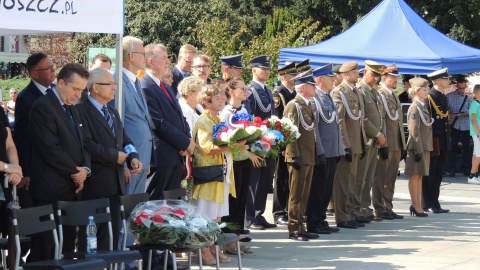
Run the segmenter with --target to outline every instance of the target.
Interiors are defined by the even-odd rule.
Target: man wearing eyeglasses
[[[172,70],[173,78],[173,82],[171,86],[174,91],[176,97],[178,100],[178,92],[177,88],[180,81],[187,77],[191,75],[192,69],[193,60],[198,54],[197,48],[189,44],[186,44],[180,47],[177,63]]]
[[[18,186],[18,194],[21,206],[24,208],[34,206],[29,193],[31,159],[32,154],[31,149],[30,135],[28,131],[30,123],[29,118],[29,113],[34,102],[39,98],[46,94],[48,89],[51,89],[52,83],[55,79],[56,66],[46,54],[39,52],[31,55],[27,60],[26,67],[31,79],[30,83],[19,93],[15,106],[15,131],[13,134],[13,138],[16,145],[20,164],[23,170],[23,177],[22,181]]]
[[[193,67],[192,72],[194,76],[199,78],[203,80],[204,84],[205,85],[211,82],[209,76],[212,70],[212,62],[210,57],[206,55],[198,55],[193,61]]]
[[[78,110],[84,125],[85,145],[91,156],[92,176],[85,182],[81,200],[108,198],[110,202],[113,242],[114,247],[118,246],[120,217],[120,208],[118,196],[125,195],[125,182],[124,165],[132,170],[132,174],[136,175],[142,171],[142,164],[139,160],[139,155],[125,131],[118,111],[107,103],[114,99],[117,88],[115,81],[110,72],[102,68],[96,68],[90,72],[87,87],[90,94],[83,103],[75,106]],[[100,224],[97,233],[99,250],[108,250],[109,246],[108,230],[106,224]],[[80,250],[86,251],[85,230],[81,228],[78,240]]]
[[[173,89],[159,79],[164,75],[166,68],[170,63],[166,48],[163,44],[151,44],[146,46],[146,71],[141,80],[141,85],[146,97],[148,107],[153,124],[155,161],[156,165],[155,171],[147,188],[147,191],[150,195],[150,199],[155,200],[163,199],[163,191],[180,188],[184,155],[193,154],[195,144],[190,135],[190,128],[184,117],[179,103],[174,94]]]

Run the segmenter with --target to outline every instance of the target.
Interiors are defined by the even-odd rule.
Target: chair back
[[[54,260],[59,258],[59,242],[54,218],[54,214],[52,205],[43,205],[43,206],[21,209],[12,209],[12,215],[13,217],[12,222],[14,233],[16,250],[15,259],[15,269],[19,268],[20,259],[21,253],[20,236],[24,236],[38,233],[51,231],[55,246]]]
[[[89,224],[88,216],[93,216],[95,224],[107,223],[109,234],[109,249],[113,251],[113,234],[110,215],[109,200],[108,198],[99,199],[82,201],[59,201],[57,215],[59,224],[60,247],[63,248],[63,230],[62,226],[85,226]]]
[[[187,194],[185,188],[180,188],[176,189],[163,191],[163,195],[165,200],[185,200]]]
[[[130,216],[130,215],[133,210],[139,203],[146,202],[149,200],[149,194],[147,193],[141,193],[137,194],[134,194],[121,196],[120,199],[120,212],[122,224],[122,229],[124,233],[122,241],[122,249],[125,250],[126,248],[127,236],[126,238],[127,230],[127,221]]]

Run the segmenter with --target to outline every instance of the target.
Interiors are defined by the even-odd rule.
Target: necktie
[[[141,100],[143,100],[142,88],[141,87],[140,83],[138,79],[136,79],[135,82],[135,86],[137,93]]]
[[[114,126],[112,117],[111,116],[106,106],[103,106],[102,109],[101,109],[104,115],[104,117],[110,128],[113,134],[115,134]]]
[[[172,102],[173,100],[171,96],[167,90],[162,80],[160,83],[160,86],[163,91],[168,97]]]
[[[76,126],[73,116],[71,112],[70,107],[69,105],[64,104],[63,106],[65,109],[65,111],[72,125],[76,132]]]

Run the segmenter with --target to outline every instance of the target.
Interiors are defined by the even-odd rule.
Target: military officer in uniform
[[[266,158],[266,167],[256,168],[252,168],[251,177],[250,190],[246,207],[246,226],[252,229],[258,229],[262,230],[266,228],[273,228],[278,225],[267,222],[263,214],[265,210],[269,186],[273,177],[274,161],[272,158]],[[264,120],[275,114],[275,106],[272,93],[265,84],[270,75],[270,64],[271,56],[259,56],[254,58],[250,62],[252,69],[253,81],[247,86],[248,92],[248,104],[250,109],[250,113]]]
[[[382,78],[382,86],[378,91],[380,95],[385,119],[386,136],[388,139],[388,155],[378,158],[372,185],[372,203],[375,210],[376,217],[389,220],[396,219],[403,219],[403,216],[396,214],[393,210],[393,198],[397,174],[402,154],[406,157],[406,148],[405,135],[403,127],[403,115],[400,101],[393,91],[397,85],[399,73],[395,64],[391,64],[384,70]]]
[[[283,225],[288,225],[287,209],[287,205],[289,193],[288,178],[289,176],[287,166],[282,155],[280,155],[276,161],[276,172],[274,180],[275,184],[273,194],[273,207],[272,211],[276,224]],[[280,87],[273,93],[273,97],[275,104],[275,114],[282,119],[285,106],[296,96],[296,92],[294,89],[294,82],[292,79],[297,73],[294,62],[291,62],[282,67],[277,70],[281,83]]]
[[[243,58],[243,54],[240,54],[236,55],[220,56],[221,64],[222,79],[226,81],[228,79],[236,78],[240,78],[244,67],[242,63]]]
[[[303,222],[303,216],[306,210],[314,168],[317,159],[316,148],[311,146],[315,144],[316,121],[314,112],[310,100],[315,94],[315,83],[313,79],[311,71],[308,71],[295,76],[295,88],[297,92],[297,96],[293,100],[289,102],[285,108],[283,117],[291,119],[298,127],[301,136],[297,139],[293,140],[286,148],[285,153],[285,159],[288,165],[289,177],[290,194],[288,202],[288,224],[289,238],[293,240],[302,241],[319,238],[317,234],[312,234],[306,231]]]
[[[307,59],[301,62],[296,64],[295,66],[297,74],[299,74],[310,70],[311,68],[310,63],[310,59]]]
[[[361,81],[357,85],[359,92],[362,96],[364,103],[364,128],[367,139],[367,144],[363,155],[358,164],[353,200],[355,217],[358,222],[367,223],[374,219],[373,211],[370,209],[371,199],[370,193],[377,161],[378,152],[383,159],[388,155],[388,148],[386,144],[385,129],[385,122],[383,108],[379,94],[375,88],[383,71],[386,67],[370,60],[365,61],[364,75]],[[381,222],[381,219],[376,220]]]
[[[433,150],[431,153],[429,175],[423,177],[422,185],[423,203],[423,208],[435,214],[449,212],[449,209],[442,209],[439,200],[440,188],[447,159],[450,148],[450,135],[448,101],[444,92],[450,86],[450,82],[447,67],[429,74],[426,76],[433,82],[433,86],[428,93],[427,106],[431,115],[435,120],[432,127],[433,143]]]
[[[358,79],[358,63],[354,61],[350,61],[343,64],[339,70],[342,75],[343,79],[342,83],[334,89],[331,96],[336,105],[338,110],[339,122],[345,154],[338,163],[335,175],[333,192],[335,199],[335,220],[338,227],[349,228],[355,229],[359,226],[365,226],[363,223],[357,222],[353,213],[353,194],[355,183],[358,162],[363,151],[366,140],[363,124],[363,113],[364,113],[362,96],[358,92],[355,85]]]
[[[336,75],[332,73],[332,63],[313,70],[313,77],[316,84],[316,94],[311,100],[317,121],[317,145],[320,146],[316,156],[320,156],[319,160],[319,164],[314,167],[313,176],[307,208],[307,231],[311,233],[322,234],[329,234],[332,232],[339,232],[338,228],[330,227],[326,219],[326,210],[332,196],[333,184],[337,163],[337,159],[344,155],[344,151],[338,119],[337,107],[330,96],[330,93],[333,88],[334,78]]]

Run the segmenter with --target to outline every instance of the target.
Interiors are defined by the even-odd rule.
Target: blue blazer
[[[180,106],[170,86],[165,85],[166,88],[173,100],[170,99],[148,74],[145,74],[140,82],[146,98],[148,108],[153,124],[153,132],[155,136],[154,143],[156,163],[157,167],[170,167],[177,164],[179,155],[179,150],[186,150],[190,142],[190,129],[183,114]]]
[[[153,142],[147,106],[144,98],[140,98],[134,86],[124,72],[123,74],[122,89],[123,93],[122,100],[122,112],[124,129],[129,138],[131,138],[140,157],[139,159],[142,163],[144,169],[147,169],[149,164],[150,164],[152,152],[152,144]],[[115,101],[113,100],[108,104],[114,106]]]

